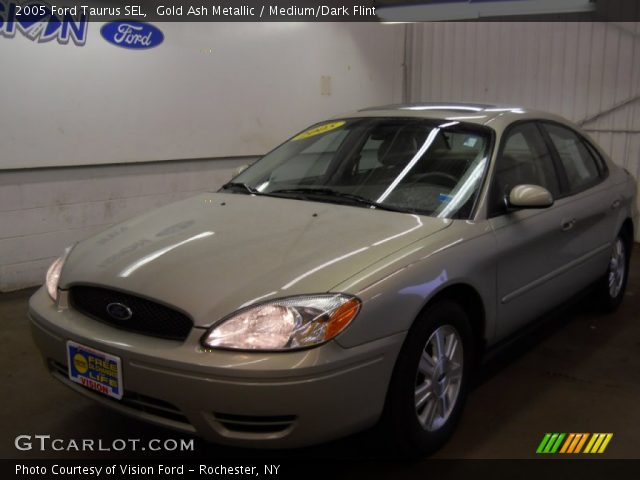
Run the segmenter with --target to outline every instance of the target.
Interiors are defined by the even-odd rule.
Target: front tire
[[[394,451],[402,456],[429,453],[441,447],[452,435],[459,419],[465,402],[474,353],[474,341],[467,314],[458,304],[448,300],[442,300],[427,308],[410,329],[397,361],[389,389],[383,422]]]

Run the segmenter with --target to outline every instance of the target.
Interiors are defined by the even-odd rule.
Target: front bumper
[[[218,351],[203,351],[199,341],[205,330],[194,327],[185,342],[161,339],[124,331],[93,320],[71,309],[57,307],[43,288],[30,299],[29,312],[33,337],[53,376],[75,390],[121,412],[149,422],[198,435],[210,441],[233,445],[278,448],[298,447],[338,438],[373,425],[381,414],[392,370],[405,334],[399,334],[347,349],[333,341],[313,349],[291,352],[273,353]],[[124,398],[118,401],[79,386],[67,378],[66,340],[71,340],[120,357],[122,361]]]

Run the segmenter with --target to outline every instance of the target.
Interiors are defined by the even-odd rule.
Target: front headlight
[[[54,301],[57,301],[57,290],[61,272],[67,257],[72,247],[65,248],[64,254],[53,262],[49,268],[46,274],[46,280],[45,284],[49,295]]]
[[[215,325],[206,333],[202,340],[205,347],[249,350],[287,350],[307,347],[324,343],[339,334],[359,312],[361,301],[355,297],[343,294],[324,294],[320,295],[300,296],[279,299],[248,307],[239,311]]]

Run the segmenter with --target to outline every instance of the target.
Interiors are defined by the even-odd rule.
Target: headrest
[[[510,155],[502,155],[498,163],[499,170],[505,170],[517,167],[523,162]]]
[[[445,140],[444,136],[441,133],[434,138],[430,146],[430,150],[438,150],[449,151],[450,149]]]
[[[381,164],[386,165],[395,165],[403,162],[407,162],[418,152],[418,145],[412,132],[399,132],[394,135],[386,137],[378,148],[378,159]]]

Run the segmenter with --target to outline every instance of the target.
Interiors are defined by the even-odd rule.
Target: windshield
[[[409,212],[446,218],[470,218],[488,164],[490,137],[487,129],[457,122],[407,118],[355,118],[321,123],[302,132],[268,154],[238,176],[227,186],[240,193],[265,194]]]

